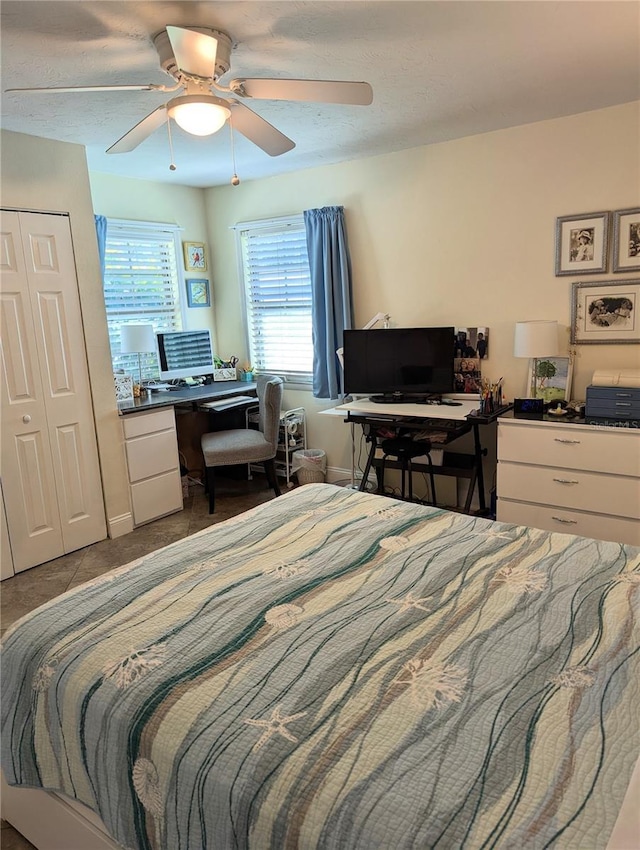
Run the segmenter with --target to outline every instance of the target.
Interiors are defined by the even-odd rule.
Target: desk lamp
[[[389,326],[390,314],[379,312],[363,326],[362,330],[368,330],[375,326],[379,321],[383,321],[383,327],[388,330]],[[343,357],[344,351],[343,347],[336,350],[336,354],[343,370],[344,368],[344,362]]]
[[[138,355],[139,381],[139,386],[142,392],[141,353],[150,353],[155,352],[156,348],[155,341],[154,326],[150,323],[139,324],[125,324],[120,326],[120,354],[127,354],[133,353]]]
[[[515,326],[514,347],[514,356],[533,359],[533,366],[531,382],[529,389],[532,398],[536,398],[538,358],[545,357],[557,356],[559,352],[558,345],[558,326],[557,321],[545,320],[535,320],[531,321],[517,322]]]

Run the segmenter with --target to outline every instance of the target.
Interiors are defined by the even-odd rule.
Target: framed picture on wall
[[[535,398],[541,398],[547,403],[559,401],[569,401],[570,397],[572,376],[572,363],[570,357],[542,357],[535,361],[537,366],[535,380]],[[533,386],[532,379],[533,359],[529,365],[528,384],[529,388]]]
[[[640,271],[640,207],[613,212],[613,257],[612,272]]]
[[[579,215],[558,217],[556,225],[556,276],[607,272],[607,267],[610,212],[599,212]]]
[[[593,283],[580,282],[572,284],[571,337],[571,344],[603,344],[640,343],[640,320],[638,314],[640,306],[640,279],[630,280],[600,281]]]
[[[184,242],[183,245],[185,267],[186,271],[207,271],[207,262],[204,243],[199,242]]]
[[[211,305],[209,280],[204,279],[187,279],[186,281],[188,306],[191,308],[202,307],[210,307]]]

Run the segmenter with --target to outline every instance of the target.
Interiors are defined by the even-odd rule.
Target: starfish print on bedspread
[[[265,729],[263,733],[252,749],[252,753],[262,748],[273,736],[277,734],[294,743],[298,743],[298,739],[286,728],[286,724],[290,723],[300,718],[305,716],[308,712],[301,712],[288,716],[282,716],[281,709],[281,703],[274,708],[270,718],[261,720],[252,718],[243,720],[243,723]]]
[[[430,610],[427,604],[429,602],[428,598],[416,598],[409,592],[404,598],[396,599],[387,598],[385,601],[392,604],[399,606],[398,613],[403,613],[408,610],[415,609],[427,612]]]

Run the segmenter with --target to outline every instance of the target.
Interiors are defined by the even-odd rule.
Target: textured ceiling
[[[393,151],[600,108],[640,99],[640,4],[634,0],[502,0],[378,1],[316,2],[257,2],[237,0],[225,2],[76,2],[4,0],[0,6],[2,87],[172,83],[161,70],[151,37],[168,25],[213,27],[228,32],[234,43],[231,69],[221,82],[237,77],[279,77],[366,80],[373,86],[374,103],[368,107],[251,100],[249,106],[296,142],[295,150],[273,159],[239,135],[235,136],[236,169],[242,181],[309,167]],[[2,94],[2,128],[86,146],[91,170],[202,187],[227,184],[233,172],[228,128],[202,140],[173,130],[176,171],[171,171],[166,127],[161,128],[130,154],[107,155],[103,152],[142,118],[172,96],[156,92],[109,92],[79,94]]]

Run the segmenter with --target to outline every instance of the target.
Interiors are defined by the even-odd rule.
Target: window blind
[[[120,354],[120,326],[125,323],[135,322],[152,323],[156,331],[182,330],[183,325],[181,292],[181,280],[177,259],[179,248],[179,229],[170,225],[133,222],[115,222],[108,219],[105,258],[104,291],[110,345],[114,370],[122,369],[137,376],[138,359],[136,354]],[[158,368],[156,354],[141,354],[142,378],[158,377]]]
[[[253,366],[260,372],[274,373],[292,380],[310,382],[313,368],[313,354],[311,308],[311,284],[304,222],[301,216],[298,222],[272,220],[269,226],[258,222],[255,227],[238,225],[241,246],[250,355]]]

